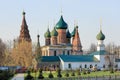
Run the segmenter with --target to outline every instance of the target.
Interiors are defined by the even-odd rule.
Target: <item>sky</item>
[[[22,19],[22,12],[25,11],[26,13],[26,19],[30,33],[33,44],[37,42],[37,34],[40,34],[40,40],[41,46],[44,45],[44,35],[49,25],[50,31],[51,31],[60,18],[61,14],[62,14],[64,19],[67,24],[70,31],[71,33],[73,29],[75,22],[78,24],[79,28],[79,31],[80,39],[84,50],[89,48],[91,43],[97,44],[96,36],[99,32],[100,28],[100,18],[102,21],[102,30],[106,37],[105,42],[104,40],[105,44],[107,44],[113,42],[117,45],[120,45],[120,35],[119,37],[120,31],[120,0],[2,0],[0,3],[0,37],[4,42],[11,41],[19,36],[21,27]]]

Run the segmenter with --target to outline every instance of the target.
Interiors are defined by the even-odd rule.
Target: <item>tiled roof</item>
[[[99,60],[95,60],[97,59],[92,55],[60,55],[59,57],[65,62],[94,62]]]

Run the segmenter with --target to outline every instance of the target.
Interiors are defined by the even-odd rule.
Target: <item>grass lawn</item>
[[[69,78],[72,77],[80,77],[78,76],[85,77],[89,77],[87,76],[92,77],[97,77],[95,76],[99,77],[102,76],[100,77],[104,76],[115,75],[120,75],[120,71],[114,72],[115,73],[110,73],[110,71],[105,71],[104,73],[104,71],[90,72],[90,74],[85,74],[81,73],[81,75],[77,75],[77,72],[75,72],[75,76],[71,76],[72,72],[72,71],[67,72],[69,73]],[[43,71],[43,76],[46,78],[48,78],[48,76],[50,72],[48,71]],[[31,75],[34,77],[38,77],[39,73],[39,72],[35,73],[31,73]],[[56,71],[52,71],[52,73],[54,76],[54,78],[57,78],[57,72]],[[62,71],[61,74],[62,72],[62,77],[65,78],[66,78],[65,73],[66,75],[66,71]],[[27,74],[28,73],[25,73],[25,77]]]

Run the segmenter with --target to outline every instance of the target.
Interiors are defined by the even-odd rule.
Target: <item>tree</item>
[[[4,61],[5,55],[6,44],[0,39],[0,66],[3,66],[4,65]]]
[[[12,54],[12,58],[14,61],[16,66],[17,64],[17,66],[20,65],[18,66],[23,66],[27,67],[32,66],[32,61],[33,57],[32,52],[32,46],[31,42],[25,41],[23,41],[19,43],[13,48],[12,52],[11,56]]]
[[[89,53],[94,52],[97,50],[97,46],[93,43],[90,45],[89,52]]]

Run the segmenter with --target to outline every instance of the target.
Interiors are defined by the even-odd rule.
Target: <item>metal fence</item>
[[[120,75],[111,75],[113,76],[109,75],[104,75],[100,77],[94,76],[96,77],[88,77],[90,76],[86,77],[75,77],[61,78],[55,78],[51,79],[47,78],[41,80],[120,80]],[[41,79],[37,79],[35,80],[39,80]]]

